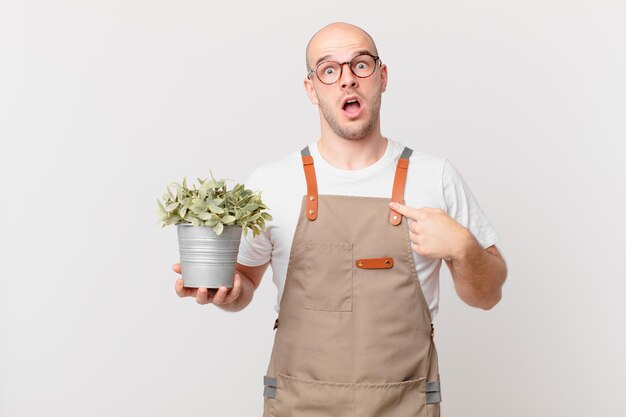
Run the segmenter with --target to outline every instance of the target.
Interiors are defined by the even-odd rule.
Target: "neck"
[[[356,139],[349,139],[339,136],[329,129],[322,128],[322,133],[320,138],[317,143],[318,150],[323,158],[332,165],[338,168],[348,170],[355,170],[364,168],[373,164],[381,158],[385,152],[387,145],[387,139],[381,135],[379,124],[369,134],[362,138]]]
[[[332,165],[338,168],[348,170],[355,170],[364,168],[373,164],[381,158],[385,152],[387,145],[387,139],[380,135],[356,140],[341,138],[330,138],[322,136],[317,143],[318,150],[323,158]]]

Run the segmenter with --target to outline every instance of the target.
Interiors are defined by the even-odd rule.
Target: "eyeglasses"
[[[376,68],[376,64],[381,62],[379,57],[368,54],[361,54],[354,57],[352,60],[341,63],[333,61],[325,61],[318,64],[315,68],[310,70],[306,77],[310,79],[311,73],[315,72],[318,79],[324,84],[330,85],[336,83],[342,75],[343,65],[348,64],[350,69],[355,76],[361,78],[366,78],[372,75]]]

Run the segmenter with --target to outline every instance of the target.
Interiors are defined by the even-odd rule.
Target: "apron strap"
[[[277,379],[278,378],[265,375],[264,378],[264,389],[263,396],[270,398],[275,398],[276,396],[277,384]]]
[[[426,404],[433,404],[438,403],[442,401],[441,395],[440,382],[438,381],[430,381],[426,383],[425,389],[426,393]]]
[[[301,150],[301,154],[303,165],[307,186],[307,193],[306,214],[308,219],[312,221],[317,218],[318,208],[318,191],[313,159],[311,155],[308,146],[307,146]]]
[[[318,191],[313,159],[308,146],[301,149],[301,154],[307,187],[306,215],[309,220],[316,220],[318,213]],[[405,147],[398,161],[395,174],[392,193],[391,201],[400,203],[404,203],[404,192],[410,155],[412,154],[412,149]],[[390,209],[389,221],[393,226],[401,224],[402,216],[394,210]]]
[[[404,192],[410,155],[412,154],[412,149],[405,146],[397,164],[394,180],[391,201],[393,202],[404,203]],[[390,213],[389,220],[392,225],[396,226],[400,224],[402,220],[402,215],[391,208]]]

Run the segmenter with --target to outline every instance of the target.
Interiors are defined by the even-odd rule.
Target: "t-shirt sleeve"
[[[455,166],[445,158],[443,167],[442,180],[442,190],[447,213],[459,223],[470,231],[476,238],[483,248],[486,248],[497,243],[500,239],[499,235],[489,221],[469,187]]]
[[[252,230],[248,229],[247,235],[242,235],[238,253],[237,262],[243,265],[250,266],[258,266],[270,261],[273,247],[268,228],[265,230],[261,230],[260,234],[253,237]],[[261,171],[259,167],[248,176],[244,183],[245,187],[255,192],[260,191],[264,191],[260,188],[261,180]],[[264,198],[262,193],[262,201],[266,202]]]

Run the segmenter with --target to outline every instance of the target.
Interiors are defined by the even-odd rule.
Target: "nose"
[[[358,79],[351,70],[350,63],[343,63],[342,66],[342,71],[340,80],[341,88],[345,88],[349,87],[354,88],[358,86]],[[348,68],[344,68],[345,65]]]

